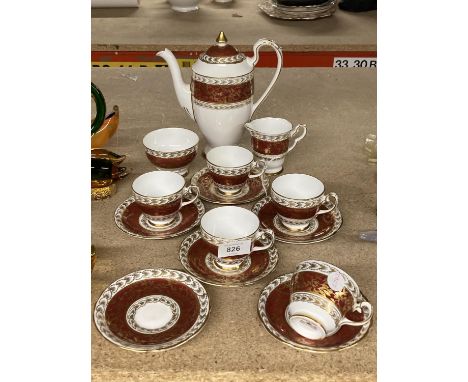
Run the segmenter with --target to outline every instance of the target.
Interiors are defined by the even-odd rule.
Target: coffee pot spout
[[[181,71],[179,66],[177,60],[174,55],[170,50],[166,49],[164,51],[160,51],[155,54],[164,59],[167,63],[169,67],[173,82],[174,87],[178,101],[180,105],[187,113],[193,120],[194,118],[192,106],[192,99],[191,94],[190,85],[184,82],[182,78]]]

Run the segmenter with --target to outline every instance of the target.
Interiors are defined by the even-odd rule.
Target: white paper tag
[[[239,241],[228,244],[222,244],[218,246],[218,256],[219,258],[249,254],[251,251],[251,240],[242,240],[244,241]]]
[[[372,58],[366,57],[334,57],[333,67],[346,68],[377,68],[377,57],[370,57]]]
[[[344,287],[345,283],[345,281],[341,273],[337,272],[333,272],[328,275],[327,282],[331,289],[337,292],[341,291]]]

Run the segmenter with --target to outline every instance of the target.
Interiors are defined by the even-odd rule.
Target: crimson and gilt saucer
[[[275,234],[275,240],[287,243],[298,244],[308,244],[323,241],[328,239],[336,233],[340,229],[343,220],[338,206],[330,212],[319,215],[312,223],[310,227],[303,231],[291,231],[283,225],[278,217],[276,209],[270,197],[268,196],[259,201],[252,207],[252,211],[257,215],[262,225],[273,230]],[[327,201],[322,207],[324,210],[329,208],[333,205]]]
[[[146,223],[143,212],[135,201],[133,196],[131,196],[116,208],[114,217],[116,225],[124,232],[132,236],[144,239],[165,239],[179,236],[184,234],[196,227],[199,223],[203,214],[206,212],[202,202],[198,200],[190,204],[183,206],[179,211],[174,223],[164,228],[155,228]]]
[[[216,187],[213,179],[207,167],[205,167],[192,176],[191,184],[199,188],[199,195],[200,199],[216,204],[229,205],[235,205],[248,203],[256,200],[266,193],[269,185],[268,179],[266,176],[248,179],[247,182],[242,189],[239,194],[233,195],[224,195],[219,192]]]
[[[182,264],[187,271],[202,282],[211,285],[227,287],[238,287],[252,284],[263,278],[273,271],[278,261],[278,255],[277,250],[274,246],[267,250],[259,251],[252,253],[237,270],[233,272],[228,272],[218,269],[214,262],[213,255],[209,252],[208,245],[201,237],[201,232],[198,230],[186,238],[182,243],[179,252],[179,257]]]
[[[208,294],[202,284],[192,276],[180,271],[169,269],[146,269],[131,273],[115,281],[107,287],[96,303],[94,313],[95,324],[100,333],[109,341],[125,349],[140,352],[166,350],[180,345],[194,337],[203,327],[207,319],[210,307]]]
[[[293,273],[289,273],[278,277],[267,285],[261,293],[258,303],[258,313],[261,321],[266,329],[272,336],[288,345],[301,350],[306,350],[312,352],[330,352],[344,349],[354,345],[362,339],[367,333],[371,324],[370,322],[361,326],[342,326],[336,333],[321,340],[312,340],[300,335],[292,329],[286,321],[285,312],[290,300],[291,291],[290,288],[290,283]],[[348,313],[346,317],[352,320],[359,321],[363,320],[365,314],[369,314],[368,310],[361,313],[356,311]],[[363,295],[359,293],[357,301],[367,301]]]

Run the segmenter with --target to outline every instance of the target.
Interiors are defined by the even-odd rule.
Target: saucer
[[[263,187],[261,177],[249,179],[242,189],[239,194],[230,196],[221,194],[217,189],[208,169],[206,167],[194,174],[191,180],[191,184],[199,187],[199,198],[206,201],[216,204],[231,205],[245,204],[259,199],[265,192],[268,188],[269,184],[267,177],[263,177]]]
[[[202,202],[198,200],[181,208],[178,213],[174,222],[163,228],[157,228],[148,223],[139,206],[134,201],[134,197],[131,196],[116,208],[115,214],[115,222],[120,229],[126,233],[132,236],[144,239],[165,239],[179,236],[189,231],[198,225],[205,210]]]
[[[320,242],[328,239],[338,231],[342,224],[343,220],[338,206],[331,212],[320,215],[312,221],[311,226],[304,231],[291,231],[284,227],[277,216],[276,209],[271,201],[271,197],[268,196],[256,203],[252,208],[252,212],[257,214],[263,226],[273,230],[275,234],[275,240],[287,243],[298,244],[306,244]],[[333,205],[327,202],[322,206],[327,209]]]
[[[98,300],[95,306],[94,315],[95,324],[100,333],[109,341],[125,349],[139,352],[165,350],[178,346],[194,337],[201,329],[205,323],[209,313],[209,297],[201,283],[193,277],[183,272],[169,269],[146,269],[131,273],[115,281],[107,287]]]
[[[252,254],[238,270],[230,272],[219,270],[213,261],[213,255],[208,252],[208,245],[201,237],[201,232],[198,230],[186,238],[182,243],[179,252],[179,257],[182,264],[188,272],[204,283],[217,286],[230,287],[238,287],[252,284],[268,275],[275,267],[278,261],[277,249],[273,247],[268,250],[259,251]]]
[[[258,313],[261,321],[269,333],[277,339],[297,349],[313,352],[330,352],[344,349],[354,345],[366,335],[370,327],[370,323],[360,326],[344,326],[332,335],[320,340],[312,340],[300,335],[293,330],[286,321],[285,312],[289,303],[290,295],[290,283],[293,273],[289,273],[278,277],[266,286],[261,293],[258,303]],[[347,315],[348,319],[357,320],[362,320],[365,313],[352,312]],[[360,293],[356,301],[367,301]]]
[[[332,0],[319,5],[303,6],[283,6],[278,4],[273,0],[262,0],[257,6],[267,15],[274,18],[290,20],[311,20],[331,16],[335,11],[337,7],[338,1]]]

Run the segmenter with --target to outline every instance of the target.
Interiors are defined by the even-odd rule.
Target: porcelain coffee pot
[[[167,49],[156,54],[161,57],[167,62],[171,73],[178,101],[182,107],[198,125],[206,139],[205,153],[214,147],[239,144],[244,128],[244,124],[249,121],[257,108],[268,95],[275,83],[280,73],[283,61],[281,48],[274,41],[262,38],[255,43],[253,47],[254,57],[247,57],[228,44],[224,33],[220,32],[215,45],[211,46],[192,66],[192,76],[190,85],[183,81],[178,63],[172,52]],[[270,46],[275,50],[277,57],[277,67],[272,80],[263,94],[254,104],[253,100],[254,82],[253,70],[259,59],[259,49],[264,46]]]

